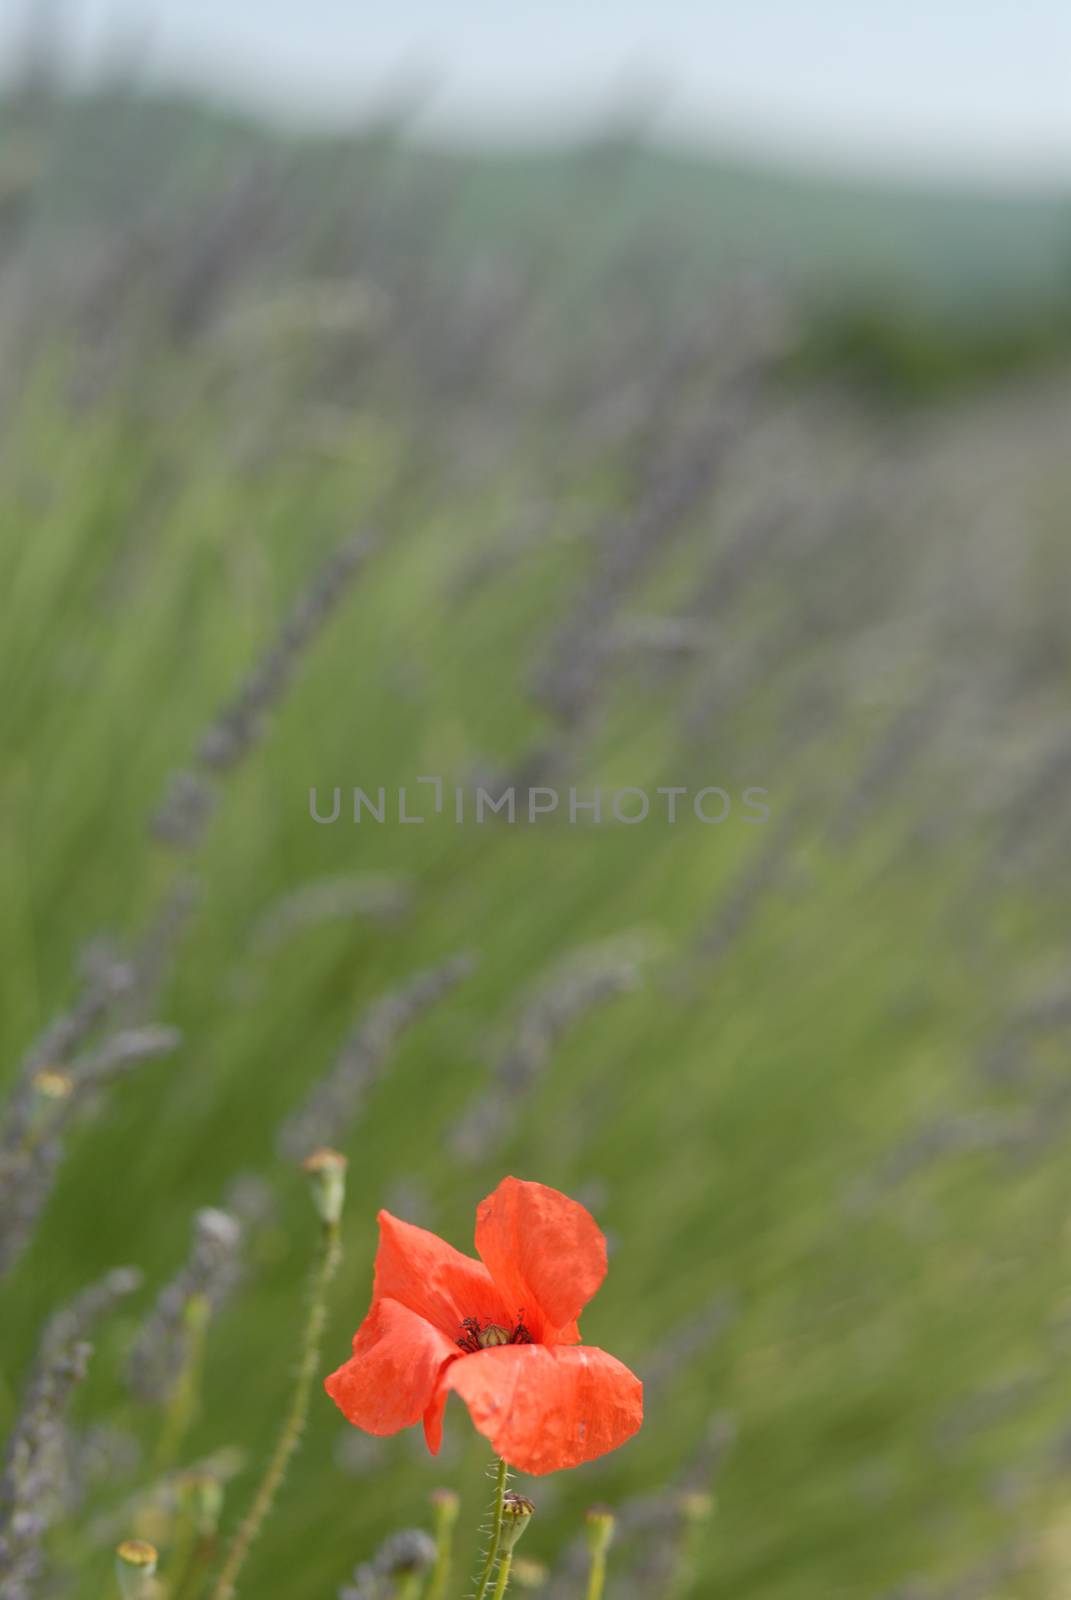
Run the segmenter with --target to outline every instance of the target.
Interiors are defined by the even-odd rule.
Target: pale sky
[[[148,71],[156,76],[203,84],[318,119],[353,116],[388,82],[411,73],[434,84],[423,125],[508,138],[558,136],[593,123],[621,89],[651,90],[659,101],[658,128],[698,141],[850,167],[1041,181],[1071,179],[1071,0],[652,0],[406,0],[362,6],[358,0],[68,0],[66,37],[81,61],[93,60],[116,33],[138,40]],[[0,62],[10,53],[27,0],[0,0]]]

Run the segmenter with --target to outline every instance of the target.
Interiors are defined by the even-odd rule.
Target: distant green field
[[[177,106],[76,106],[46,139],[19,134],[34,201],[11,259],[0,453],[0,809],[0,1060],[10,1080],[35,1035],[71,997],[90,940],[132,948],[182,881],[195,895],[151,1014],[183,1030],[179,1051],[119,1082],[75,1131],[36,1238],[1,1289],[0,1429],[12,1419],[44,1316],[108,1267],[138,1263],[148,1286],[103,1327],[75,1419],[106,1419],[142,1452],[88,1485],[49,1535],[65,1596],[108,1594],[111,1546],[139,1514],[113,1514],[161,1471],[161,1419],[122,1388],[124,1354],[156,1291],[181,1267],[195,1207],[236,1204],[235,1178],[255,1173],[271,1184],[271,1211],[250,1225],[245,1280],[213,1326],[183,1464],[236,1444],[246,1463],[227,1491],[226,1530],[244,1507],[288,1394],[314,1229],[302,1179],[277,1136],[373,1001],[430,965],[471,950],[479,967],[406,1034],[335,1141],[351,1160],[343,1274],[332,1304],[324,1370],[341,1362],[368,1300],[377,1208],[384,1204],[469,1249],[474,1204],[509,1171],[585,1197],[612,1240],[610,1272],[583,1332],[649,1378],[648,1419],[638,1441],[593,1467],[527,1485],[539,1509],[525,1551],[552,1564],[589,1505],[716,1486],[719,1505],[687,1594],[749,1600],[1063,1594],[1067,1583],[1067,1117],[1064,1064],[1067,692],[1067,374],[1059,371],[894,416],[821,378],[786,388],[749,321],[730,317],[708,352],[689,338],[713,263],[742,257],[795,277],[993,307],[1058,295],[1067,265],[1057,202],[866,192],[637,153],[614,189],[597,158],[399,156],[363,216],[383,252],[356,272],[382,314],[337,297],[346,157],[326,146],[293,151],[283,228],[216,247],[219,202],[264,137]],[[442,1481],[462,1488],[463,1570],[484,1496],[484,1447],[455,1400],[440,1462],[404,1436],[362,1450],[319,1395],[303,1447],[241,1593],[328,1597],[394,1526],[427,1521],[426,1494]],[[569,788],[765,788],[771,819],[620,823],[400,821],[312,822],[308,791],[413,788],[427,774],[471,792],[492,773]],[[362,528],[377,539],[233,771],[197,762],[198,739],[240,688],[331,551]],[[578,1018],[509,1103],[510,1122],[459,1156],[452,1130],[483,1096],[536,991],[594,964],[622,976],[621,991]],[[537,275],[559,216],[555,272],[583,256],[582,314],[551,286],[471,321],[461,256],[502,246]],[[213,818],[191,849],[149,833],[175,769],[193,769],[217,799]],[[124,219],[175,207],[190,254],[115,268]],[[643,1524],[617,1547],[609,1596],[668,1594]],[[408,229],[444,172],[455,178],[432,274]],[[47,244],[55,298],[25,268]],[[733,1440],[714,1471],[710,1428]],[[549,1593],[581,1593],[560,1571]]]

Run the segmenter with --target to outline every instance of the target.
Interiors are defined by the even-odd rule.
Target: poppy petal
[[[641,1382],[626,1366],[598,1348],[524,1345],[494,1347],[459,1359],[448,1367],[442,1377],[443,1390],[454,1390],[466,1402],[475,1427],[488,1438],[496,1452],[516,1469],[537,1475],[575,1466],[619,1447],[640,1428],[643,1412]]]
[[[436,1235],[382,1211],[378,1215],[380,1238],[375,1267],[374,1299],[390,1299],[405,1305],[454,1341],[461,1332],[460,1324],[469,1316],[500,1324],[505,1316],[505,1308],[485,1265],[458,1251]]]
[[[372,1434],[387,1435],[418,1422],[434,1402],[445,1362],[459,1353],[451,1341],[418,1314],[393,1300],[381,1299],[375,1301],[353,1339],[353,1356],[325,1380],[325,1390],[350,1422]]]
[[[475,1245],[510,1310],[524,1308],[526,1321],[536,1339],[553,1339],[567,1329],[566,1342],[577,1332],[569,1327],[597,1290],[606,1274],[606,1245],[602,1233],[586,1209],[560,1192],[538,1183],[508,1177],[478,1206]],[[541,1312],[547,1326],[538,1326],[537,1310]]]
[[[443,1430],[443,1420],[448,1393],[448,1388],[440,1381],[439,1387],[425,1413],[423,1420],[425,1439],[430,1455],[437,1456],[441,1446]],[[445,1364],[440,1375],[445,1373]]]

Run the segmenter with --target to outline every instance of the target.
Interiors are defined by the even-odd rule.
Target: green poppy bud
[[[143,1600],[152,1593],[154,1576],[157,1568],[158,1554],[155,1546],[143,1540],[129,1539],[120,1543],[116,1550],[116,1571],[121,1600]]]
[[[329,1148],[319,1148],[311,1153],[303,1162],[303,1168],[309,1178],[313,1201],[319,1216],[327,1228],[336,1228],[340,1220],[344,1203],[347,1160],[345,1156]]]
[[[509,1553],[525,1530],[535,1511],[534,1503],[523,1495],[510,1491],[503,1498],[501,1548],[503,1553]]]
[[[594,1506],[587,1511],[585,1520],[589,1548],[594,1556],[604,1556],[608,1549],[612,1540],[615,1526],[615,1518],[613,1512],[605,1506]]]

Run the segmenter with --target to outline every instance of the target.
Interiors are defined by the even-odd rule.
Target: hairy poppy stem
[[[312,1387],[319,1365],[321,1340],[326,1318],[327,1295],[339,1264],[341,1254],[338,1220],[324,1220],[321,1253],[314,1275],[297,1376],[290,1407],[253,1501],[235,1536],[210,1600],[232,1600],[241,1568],[270,1511],[290,1460],[298,1445],[307,1415]]]
[[[485,1600],[498,1556],[502,1538],[505,1494],[508,1481],[509,1470],[505,1460],[499,1459],[497,1463],[496,1482],[491,1540],[474,1600]]]
[[[512,1551],[507,1551],[503,1557],[499,1569],[498,1578],[494,1592],[494,1600],[501,1600],[505,1594],[509,1580],[512,1563]]]

